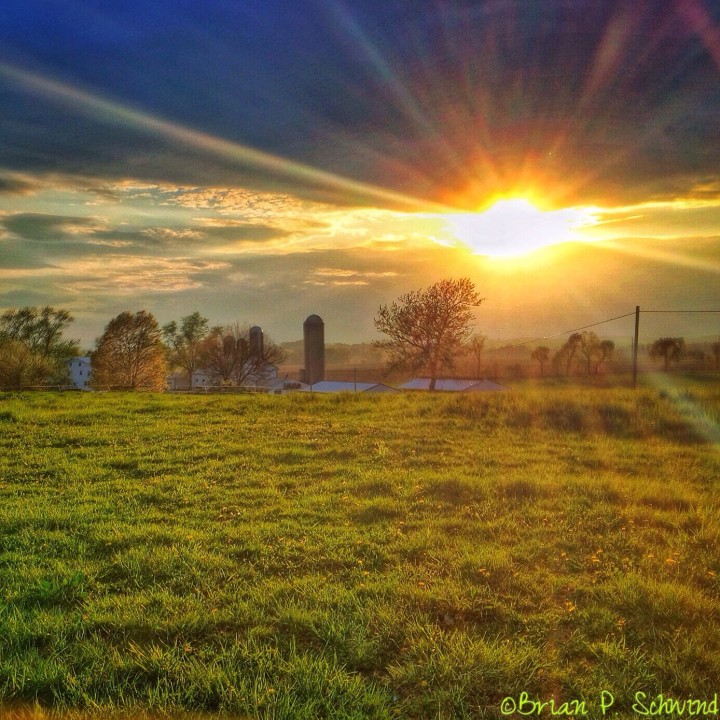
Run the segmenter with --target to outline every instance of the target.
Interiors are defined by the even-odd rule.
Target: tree
[[[15,387],[44,384],[60,384],[68,381],[67,361],[79,353],[78,341],[65,339],[62,334],[73,319],[69,311],[48,306],[40,308],[28,306],[23,308],[7,310],[0,317],[0,385]]]
[[[720,371],[720,341],[711,344],[711,349],[715,362],[715,369]]]
[[[565,374],[569,376],[573,360],[581,341],[581,334],[576,332],[572,334],[560,349],[556,353],[553,360],[554,363],[557,367],[564,366]]]
[[[413,291],[401,296],[389,306],[382,305],[374,321],[376,329],[389,337],[373,344],[388,353],[387,371],[407,367],[413,371],[424,370],[430,375],[430,389],[434,390],[438,376],[443,369],[452,369],[457,355],[469,337],[472,318],[472,308],[480,305],[483,300],[476,291],[473,283],[467,277],[457,280],[445,279],[424,290]]]
[[[487,338],[485,335],[475,333],[471,335],[466,345],[467,352],[471,355],[475,362],[474,374],[476,378],[481,378],[481,360]]]
[[[702,370],[705,366],[708,356],[704,350],[699,348],[695,348],[688,353],[689,356],[694,362],[697,366],[698,369]]]
[[[600,343],[599,337],[592,331],[585,331],[580,334],[580,338],[578,343],[578,347],[586,362],[587,372],[588,375],[592,374],[592,363],[596,355],[599,355]]]
[[[611,358],[615,349],[615,343],[610,340],[601,340],[599,347],[598,358],[595,367],[595,374],[599,374],[599,369],[603,362]]]
[[[545,346],[539,346],[531,352],[531,358],[539,363],[541,372],[541,377],[544,377],[544,369],[545,363],[549,360],[550,356],[550,349]]]
[[[109,322],[103,334],[96,342],[96,349],[92,356],[91,385],[96,388],[109,387],[121,387],[136,390],[162,391],[166,388],[167,365],[164,347],[161,340],[161,330],[153,315],[142,310],[134,314],[128,311],[121,313]]]
[[[215,381],[221,383],[231,383],[238,386],[250,383],[258,385],[268,378],[273,367],[284,360],[284,352],[268,338],[252,334],[250,328],[236,324],[225,327],[214,327],[200,346],[200,359],[203,366]]]
[[[179,325],[174,321],[163,326],[162,331],[168,350],[168,357],[170,365],[174,367],[180,367],[190,379],[193,374],[199,367],[202,343],[209,334],[209,320],[196,311],[189,315],[182,318]]]
[[[685,340],[681,337],[664,337],[656,340],[652,345],[650,351],[650,358],[655,359],[663,358],[664,370],[668,371],[671,362],[678,362],[685,355]]]

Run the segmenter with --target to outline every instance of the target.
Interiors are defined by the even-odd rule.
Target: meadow
[[[608,716],[635,717],[636,693],[711,700],[720,689],[720,383],[697,381],[659,388],[519,387],[508,393],[367,395],[207,396],[93,393],[0,394],[0,698],[6,717],[25,712],[40,718],[50,708],[68,716],[148,713],[148,717],[198,712],[260,718],[502,718],[505,698],[553,701],[562,713],[597,716],[603,690],[615,699]],[[550,717],[548,705],[532,714]]]

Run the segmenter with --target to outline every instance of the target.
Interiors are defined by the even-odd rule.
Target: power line
[[[640,313],[720,313],[720,310],[641,310]]]
[[[601,321],[573,329],[535,339],[512,345],[505,346],[498,348],[488,349],[485,353],[495,352],[517,348],[544,340],[551,339],[574,333],[579,331],[611,322],[615,320],[621,319],[635,315],[635,312],[631,312],[622,315]]]

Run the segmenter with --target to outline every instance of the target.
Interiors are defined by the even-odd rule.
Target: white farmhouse
[[[67,363],[71,379],[71,386],[76,389],[85,390],[91,390],[89,385],[91,369],[91,358],[88,356],[79,356],[71,359]]]
[[[191,384],[192,389],[196,389],[207,388],[213,385],[212,378],[209,372],[203,369],[198,369],[192,373]]]

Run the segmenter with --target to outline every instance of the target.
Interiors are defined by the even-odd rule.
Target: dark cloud
[[[19,196],[29,195],[36,191],[37,187],[35,183],[29,181],[15,176],[5,175],[0,175],[0,195],[21,195]]]
[[[258,5],[219,3],[201,7],[189,2],[125,3],[114,7],[7,0],[0,36],[4,59],[194,129],[356,179],[435,199],[466,193],[471,197],[534,182],[571,197],[638,197],[659,178],[698,177],[716,172],[720,156],[720,69],[712,55],[707,28],[720,19],[718,4],[698,2],[699,15],[670,0],[640,0],[632,3],[583,0],[358,3],[269,0]],[[0,86],[3,109],[0,164],[10,167],[204,183],[212,181],[268,188],[283,187],[346,203],[349,193],[244,165],[219,153],[197,151],[154,131],[130,127],[121,113],[91,117],[75,103],[24,91],[6,79]]]
[[[83,217],[73,217],[35,213],[19,213],[5,217],[1,223],[10,233],[28,240],[48,242],[58,242],[66,240],[69,235],[66,228],[77,226],[91,226],[94,221]]]

